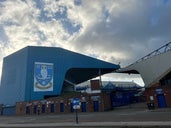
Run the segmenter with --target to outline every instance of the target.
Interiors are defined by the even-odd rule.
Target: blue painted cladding
[[[27,74],[29,79],[27,79],[26,92],[26,100],[30,100],[43,99],[44,97],[44,95],[60,95],[61,93],[62,87],[66,72],[70,69],[73,68],[110,68],[117,69],[118,67],[119,66],[109,63],[99,60],[83,55],[69,51],[65,50],[61,48],[37,47],[28,47],[29,49],[28,62],[27,69]],[[53,91],[49,92],[33,92],[33,88],[34,64],[36,62],[54,63],[54,87]],[[31,90],[31,92],[29,91],[27,90]]]
[[[65,65],[61,62],[63,62],[61,57],[59,56],[61,53],[56,52],[56,48],[52,48],[34,47],[29,47],[29,50],[27,70],[26,94],[25,98],[27,101],[30,100],[34,100],[43,99],[45,95],[60,95],[61,90],[63,83],[65,75]],[[54,64],[54,80],[53,91],[35,92],[33,91],[34,85],[34,64],[35,62],[52,63]]]
[[[23,49],[13,54],[8,56],[3,59],[3,65],[1,81],[0,92],[0,104],[10,105],[14,105],[16,101],[24,101],[25,99],[25,91],[26,73],[27,55],[27,49]]]
[[[5,58],[4,61],[2,77],[2,87],[5,93],[9,90],[13,91],[12,92],[13,102],[19,101],[23,101],[36,100],[44,99],[44,96],[49,95],[60,95],[65,77],[67,72],[75,68],[86,69],[109,69],[113,71],[119,68],[119,66],[99,60],[83,55],[59,48],[49,47],[39,47],[29,46]],[[34,66],[35,62],[49,63],[53,63],[54,68],[53,81],[53,91],[49,91],[37,92],[34,91]],[[13,77],[8,77],[10,76],[5,73],[11,68],[17,70],[17,74],[14,70],[13,72],[15,76],[16,75],[16,82],[12,82]],[[11,84],[6,83],[4,82],[11,81]],[[6,97],[4,93],[3,96],[5,96]]]

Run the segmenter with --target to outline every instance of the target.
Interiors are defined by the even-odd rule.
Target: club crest
[[[35,62],[35,67],[34,71],[35,69],[34,74],[35,74],[34,77],[34,91],[52,91],[53,89],[53,64],[51,63],[45,63]]]

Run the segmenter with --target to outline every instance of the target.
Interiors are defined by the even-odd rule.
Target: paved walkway
[[[67,128],[68,127],[85,127],[83,128],[90,127],[118,127],[116,128],[121,127],[142,127],[140,128],[147,127],[171,127],[171,122],[165,121],[167,122],[159,121],[157,122],[151,121],[147,122],[82,122],[78,124],[69,122],[61,123],[45,123],[29,124],[0,124],[0,128],[41,128],[39,127],[48,128],[63,127]]]

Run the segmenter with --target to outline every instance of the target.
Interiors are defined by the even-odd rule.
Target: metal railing
[[[153,51],[147,55],[141,58],[135,62],[136,63],[138,63],[142,61],[150,58],[157,55],[167,52],[171,50],[171,42],[168,43]],[[135,63],[132,64],[130,65],[134,65],[133,64]]]

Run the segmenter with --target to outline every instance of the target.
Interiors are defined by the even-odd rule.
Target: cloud
[[[86,0],[53,0],[55,1],[47,0],[38,0],[34,1],[26,0],[8,0],[4,1],[0,1],[0,62],[2,66],[2,58],[28,45],[35,45],[60,47],[78,52],[100,59],[115,63],[121,62],[121,66],[126,66],[131,63],[144,56],[153,50],[170,41],[171,33],[171,17],[169,12],[171,12],[171,2],[166,0],[152,0],[150,1],[146,0],[142,1],[132,0],[127,1],[125,0],[92,0],[94,1]]]
[[[116,73],[118,74],[114,73],[112,73],[102,76],[102,81],[106,81],[104,80],[111,81],[125,81],[129,82],[127,81],[132,82],[132,81],[135,82],[140,85],[143,86],[144,84],[143,80],[142,80],[140,75],[134,74],[128,74],[118,73],[120,74]]]
[[[91,25],[89,25],[80,35],[76,37],[75,42],[75,47],[80,50],[80,45],[82,49],[81,52],[85,51],[88,53],[87,48],[90,52],[94,51],[94,54],[98,54],[96,55],[103,58],[101,54],[106,54],[106,59],[115,62],[121,62],[124,66],[130,63],[147,54],[156,48],[160,46],[170,40],[170,23],[171,19],[168,12],[171,11],[170,3],[165,4],[159,1],[151,1],[153,2],[145,1],[138,1],[132,0],[128,2],[122,0],[120,1],[116,1],[105,7],[105,1],[98,5],[98,9],[91,13],[96,16],[90,20],[92,20]],[[93,8],[90,2],[89,8]],[[107,59],[109,55],[111,59]],[[86,8],[86,10],[92,10],[87,8]],[[157,17],[156,19],[153,17]]]

